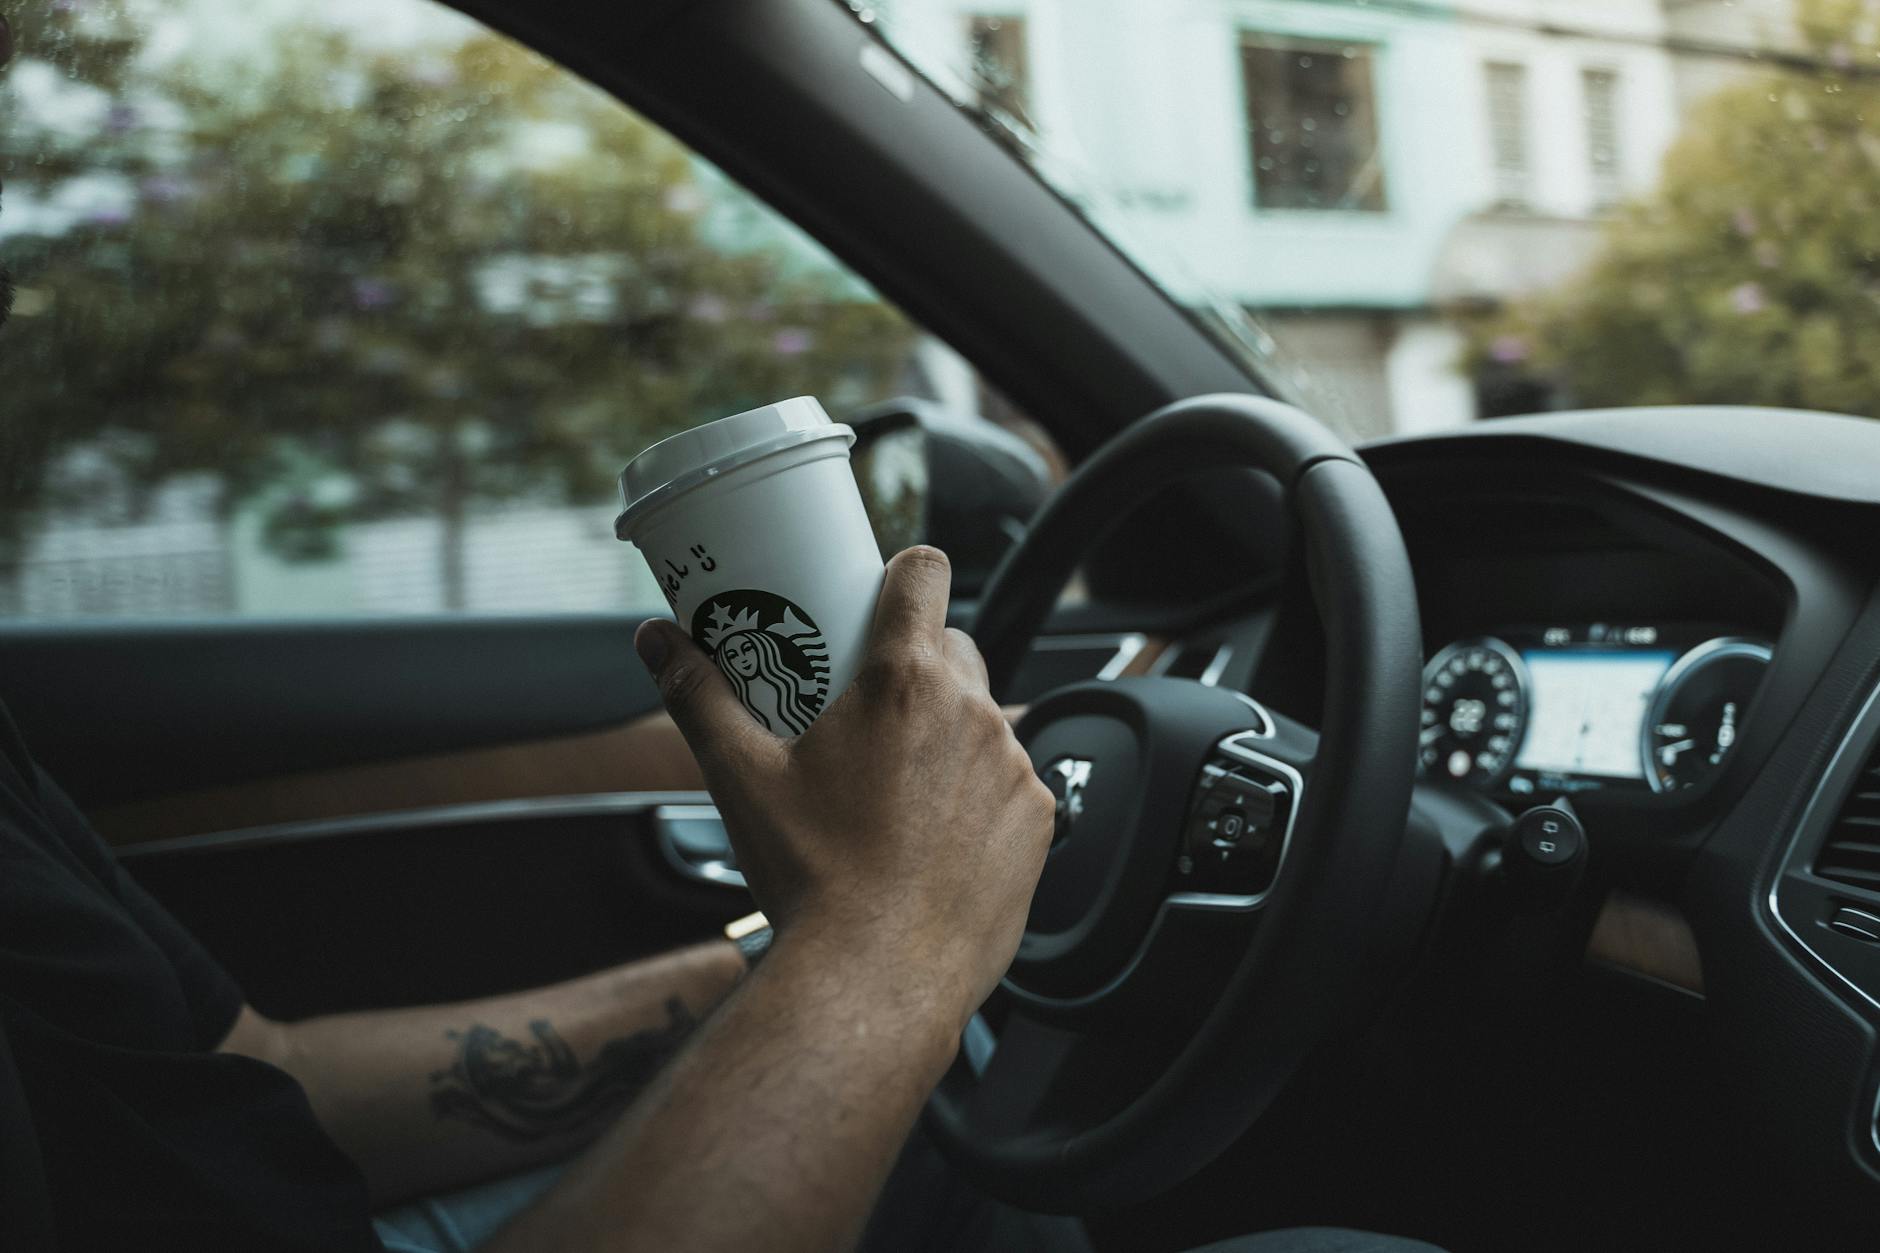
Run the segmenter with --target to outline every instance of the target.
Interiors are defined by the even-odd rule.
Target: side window
[[[92,4],[31,6],[16,20],[18,58],[0,82],[0,243],[20,284],[13,320],[0,336],[0,615],[148,617],[655,609],[664,602],[635,552],[611,537],[613,476],[640,447],[675,430],[788,395],[814,393],[838,416],[887,397],[914,394],[968,410],[983,406],[973,372],[792,227],[647,121],[552,63],[429,0],[244,6],[238,23],[225,0],[103,0]]]

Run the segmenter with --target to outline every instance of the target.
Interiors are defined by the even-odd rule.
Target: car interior
[[[867,9],[829,0],[644,0],[623,4],[461,0],[464,14],[629,106],[793,225],[975,371],[987,402],[1027,419],[1002,425],[911,395],[830,411],[855,426],[858,476],[917,472],[927,497],[916,518],[882,521],[884,549],[920,538],[955,554],[954,622],[973,633],[1035,763],[1081,810],[1052,853],[1019,957],[929,1106],[926,1126],[975,1183],[1024,1208],[1080,1215],[1097,1250],[1155,1253],[1276,1226],[1339,1225],[1405,1234],[1454,1250],[1794,1248],[1880,1233],[1880,423],[1831,413],[1706,404],[1566,409],[1348,443],[1170,293],[1015,152],[1014,141],[907,62]],[[0,690],[41,765],[75,797],[135,877],[185,922],[271,1018],[459,999],[549,982],[709,937],[754,908],[708,794],[630,641],[657,601],[626,610],[147,617],[9,616],[0,621]]]

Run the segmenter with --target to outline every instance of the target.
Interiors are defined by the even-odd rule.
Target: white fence
[[[0,616],[34,618],[220,616],[235,610],[231,554],[223,528],[210,519],[123,527],[53,526],[33,537],[22,560],[10,567],[0,564]]]

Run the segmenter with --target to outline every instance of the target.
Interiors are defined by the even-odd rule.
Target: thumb
[[[664,705],[702,767],[709,773],[717,763],[736,764],[754,754],[773,750],[778,741],[752,718],[715,664],[675,624],[662,620],[649,620],[636,631],[635,649],[656,681]]]

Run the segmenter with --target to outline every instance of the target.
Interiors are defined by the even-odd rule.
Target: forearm
[[[360,1165],[377,1203],[447,1188],[570,1155],[603,1131],[742,974],[743,960],[730,944],[712,942],[530,992],[447,1005],[330,1016],[283,1026],[277,1062],[301,1083],[323,1127]]]
[[[827,1253],[853,1243],[930,1090],[953,1056],[960,1024],[933,1009],[957,999],[957,993],[921,987],[918,965],[851,956],[786,937],[600,1142],[538,1203],[487,1244],[488,1253],[595,1253],[657,1249],[685,1253],[727,1253],[761,1247],[774,1253]]]

